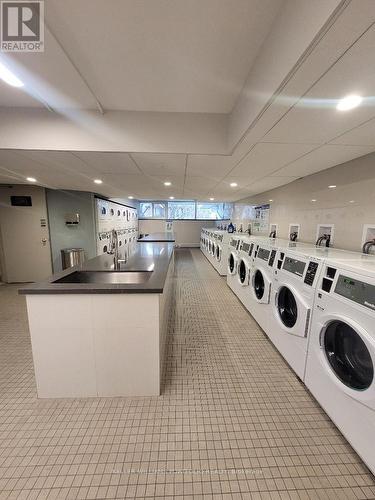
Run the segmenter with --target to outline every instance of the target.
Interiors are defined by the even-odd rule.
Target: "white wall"
[[[270,213],[270,223],[278,223],[278,237],[288,237],[289,223],[298,223],[302,226],[299,241],[310,242],[315,242],[317,223],[334,224],[334,247],[359,251],[361,248],[363,224],[375,224],[375,153],[373,153],[315,174],[303,178],[281,187],[241,201],[236,204],[237,223],[241,222],[245,224],[249,221],[241,216],[243,204],[261,205],[272,199]],[[337,185],[337,189],[329,189],[328,185]]]
[[[190,247],[196,247],[200,245],[200,239],[201,229],[204,227],[215,227],[216,225],[215,221],[189,221],[175,220],[173,223],[173,229],[176,240],[176,245]],[[164,220],[156,220],[149,219],[145,220],[139,220],[139,233],[147,233],[164,232],[166,224]]]

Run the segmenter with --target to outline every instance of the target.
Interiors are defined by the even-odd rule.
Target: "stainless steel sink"
[[[152,271],[76,271],[53,282],[54,283],[91,283],[124,284],[141,284],[147,282],[151,276]]]

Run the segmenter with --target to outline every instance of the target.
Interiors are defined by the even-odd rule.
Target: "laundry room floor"
[[[198,249],[178,249],[176,253],[175,302],[171,313],[163,393],[161,397],[54,400],[37,400],[24,297],[18,296],[16,286],[0,286],[0,498],[55,499],[154,498],[193,499],[371,499],[375,498],[375,481],[357,455],[296,377],[237,299]]]

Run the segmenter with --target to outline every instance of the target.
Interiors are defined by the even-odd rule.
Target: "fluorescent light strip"
[[[6,83],[14,87],[20,88],[24,86],[23,82],[19,79],[5,66],[0,62],[0,79],[1,79]]]

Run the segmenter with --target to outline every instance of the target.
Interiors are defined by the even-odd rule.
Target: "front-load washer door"
[[[375,382],[374,377],[375,355],[375,338],[358,323],[350,318],[340,315],[332,315],[323,319],[317,327],[320,329],[319,342],[321,369],[325,370],[337,386],[349,396],[375,411]],[[317,348],[313,344],[310,349]]]
[[[373,382],[374,374],[374,369],[370,352],[365,343],[353,327],[342,321],[338,320],[330,322],[326,327],[323,338],[323,347],[327,359],[334,374],[349,388],[360,391],[368,389]]]
[[[242,286],[248,286],[249,284],[249,275],[250,275],[248,263],[243,259],[241,259],[238,264],[237,269],[238,278],[239,282]]]
[[[253,294],[256,300],[260,303],[268,304],[270,301],[271,282],[266,274],[260,269],[255,269],[253,273],[252,282]]]
[[[275,300],[276,316],[279,323],[286,332],[301,337],[306,337],[309,331],[311,310],[302,297],[297,292],[294,288],[282,284],[275,293]]]
[[[220,246],[218,245],[217,244],[216,251],[216,258],[219,263],[221,260],[222,250]]]
[[[233,252],[231,252],[228,259],[228,272],[231,276],[232,275],[236,274],[237,268],[237,257],[235,256]]]

